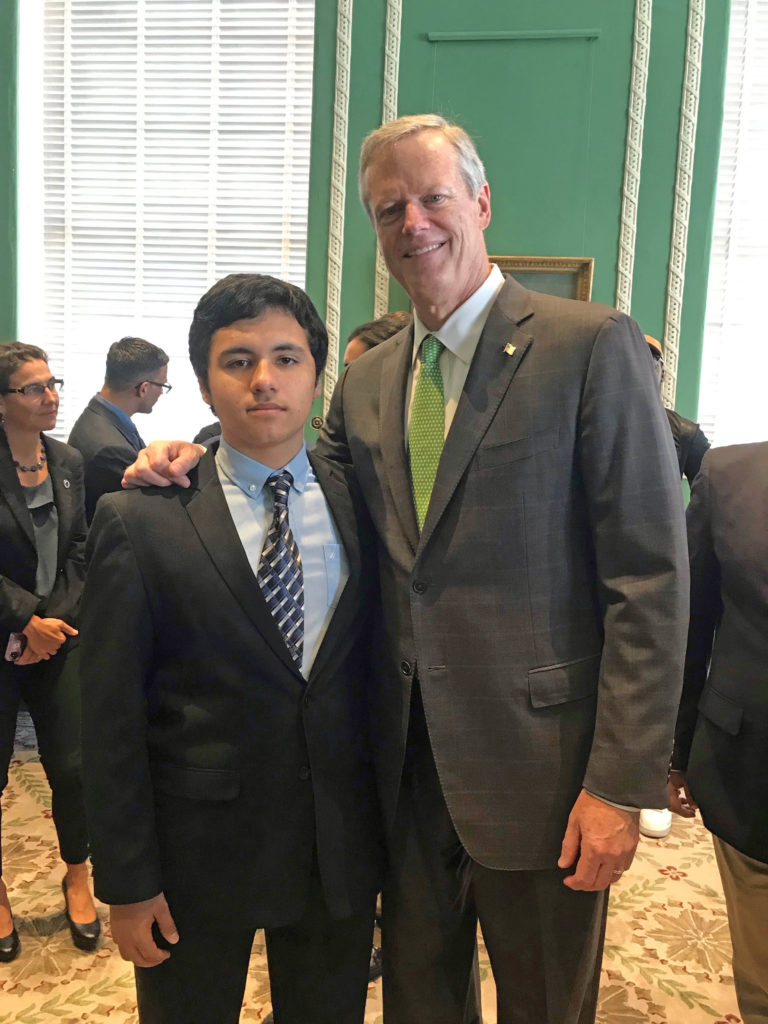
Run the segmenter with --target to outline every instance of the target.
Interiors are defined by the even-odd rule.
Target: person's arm
[[[700,471],[703,459],[710,447],[710,442],[698,425],[690,441],[684,468],[684,473],[690,486],[692,486],[695,478]]]
[[[721,614],[721,570],[715,551],[711,526],[712,520],[709,461],[706,457],[695,481],[686,515],[691,582],[690,597],[690,621],[684,671],[684,680],[677,718],[671,766],[685,776],[698,713],[698,705],[705,683],[717,624]]]
[[[572,809],[558,866],[575,866],[565,885],[578,889],[602,889],[630,865],[638,837],[637,813],[613,805],[628,807],[662,806],[666,801],[666,779],[674,719],[681,684],[688,597],[688,573],[679,471],[666,416],[647,372],[646,345],[635,323],[617,314],[607,320],[596,338],[582,395],[578,464],[586,493],[604,634],[594,735],[582,791]]]
[[[131,534],[121,512],[128,512],[123,494],[103,496],[93,522],[87,545],[88,571],[80,615],[83,788],[88,816],[96,897],[111,905],[137,904],[156,899],[164,890],[156,828],[154,789],[151,778],[148,739],[155,642],[155,628],[139,553],[143,537],[140,523]]]
[[[152,486],[167,486],[174,484],[187,488],[190,484],[188,474],[197,464],[206,450],[206,446],[179,440],[172,441],[155,441],[139,452],[135,461],[126,469],[122,479],[122,487],[129,488]]]

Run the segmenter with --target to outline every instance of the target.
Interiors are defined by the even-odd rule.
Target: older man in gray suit
[[[390,836],[391,871],[384,893],[384,1008],[386,1024],[456,1024],[480,1017],[471,1001],[474,942],[479,917],[494,972],[502,1024],[587,1024],[595,1015],[608,886],[631,864],[638,837],[638,808],[663,805],[685,641],[688,582],[682,499],[673,446],[641,333],[633,322],[613,309],[532,293],[490,266],[483,237],[492,210],[483,165],[467,133],[434,115],[401,118],[373,132],[362,146],[360,190],[390,270],[412,298],[416,322],[346,369],[337,388],[317,451],[354,469],[378,533],[384,610],[373,645],[377,692],[372,719],[380,793]],[[183,473],[184,457],[170,468]]]

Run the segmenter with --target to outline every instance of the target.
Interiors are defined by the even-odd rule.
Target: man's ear
[[[202,399],[211,409],[213,412],[213,404],[211,395],[209,389],[201,378],[197,378],[198,382],[198,385]]]
[[[315,388],[313,394],[313,399],[320,397],[322,390],[322,385],[321,376],[322,375],[318,374],[316,380]]]

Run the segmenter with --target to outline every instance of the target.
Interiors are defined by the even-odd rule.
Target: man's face
[[[166,364],[153,371],[151,381],[142,382],[144,386],[143,391],[140,397],[140,403],[137,412],[144,413],[150,413],[158,400],[165,390],[159,385],[167,382],[168,368]]]
[[[490,220],[490,192],[485,182],[477,197],[472,197],[458,169],[456,152],[448,140],[438,131],[426,130],[385,147],[367,170],[366,179],[369,202],[380,247],[390,271],[410,296],[420,317],[428,328],[437,329],[486,279],[489,267],[483,232]]]
[[[216,409],[225,440],[240,452],[274,469],[282,468],[302,448],[304,428],[313,400],[320,392],[320,385],[305,331],[290,313],[280,310],[268,310],[261,317],[240,320],[213,333],[209,357],[209,386],[200,384],[202,398]]]

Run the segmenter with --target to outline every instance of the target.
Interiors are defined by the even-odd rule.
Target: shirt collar
[[[130,433],[138,438],[138,431],[131,418],[126,412],[116,405],[97,393],[94,397],[97,401],[107,408]]]
[[[261,493],[268,478],[275,473],[280,471],[267,466],[245,455],[233,447],[222,436],[216,455],[216,463],[221,472],[250,498],[254,498]],[[306,486],[310,468],[306,447],[303,444],[300,450],[282,469],[288,470],[293,478],[292,488],[301,494]]]
[[[458,307],[437,331],[429,331],[419,319],[418,314],[414,312],[414,339],[411,365],[415,364],[420,345],[426,335],[431,334],[438,338],[455,356],[468,365],[470,365],[489,312],[504,282],[504,277],[498,266],[494,264],[486,279],[479,287],[462,305]]]

